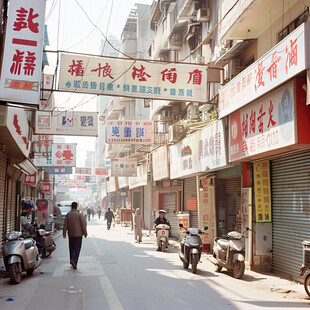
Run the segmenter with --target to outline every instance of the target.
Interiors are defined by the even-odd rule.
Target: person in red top
[[[69,237],[69,242],[70,264],[72,265],[73,269],[77,269],[77,265],[82,244],[82,236],[87,237],[86,220],[82,214],[78,212],[77,207],[78,206],[77,202],[72,202],[71,207],[71,211],[66,215],[63,228],[63,238],[66,238],[67,230]]]

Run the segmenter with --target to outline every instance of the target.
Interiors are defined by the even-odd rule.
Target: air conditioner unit
[[[198,8],[197,15],[197,22],[209,22],[210,20],[211,11],[210,8],[200,8],[199,10]]]
[[[187,110],[187,114],[188,120],[193,121],[198,120],[200,119],[199,108],[197,105],[190,105]]]
[[[189,12],[189,16],[196,16],[196,14],[199,8],[199,1],[193,1]]]
[[[163,109],[161,112],[161,118],[160,116],[161,121],[167,121],[172,120],[171,110],[169,109]]]
[[[179,141],[184,137],[185,131],[184,126],[182,125],[178,125],[174,124],[170,126],[169,127],[169,143],[174,143]]]

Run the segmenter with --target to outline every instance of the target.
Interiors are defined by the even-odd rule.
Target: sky
[[[83,53],[96,55],[100,54],[100,48],[101,42],[104,38],[103,33],[106,37],[113,35],[120,38],[124,26],[131,9],[135,7],[135,3],[152,4],[153,0],[63,0],[47,0],[46,13],[46,22],[48,30],[49,44],[45,50],[54,51],[59,50],[63,51]],[[97,111],[97,100],[96,96],[92,96],[80,94],[58,94],[55,95],[56,101],[56,107],[69,108],[74,106],[78,103],[83,103],[79,109],[81,111]],[[95,138],[87,137],[66,137],[66,142],[71,143],[78,143],[77,148],[78,152],[77,161],[77,166],[82,166],[86,156],[85,145],[91,150],[95,150]],[[54,73],[57,59],[53,53],[47,53],[50,66],[45,69],[46,73]],[[96,29],[95,24],[100,30]]]

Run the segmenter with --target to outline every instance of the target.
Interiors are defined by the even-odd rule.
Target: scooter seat
[[[25,249],[29,249],[33,244],[33,240],[31,239],[25,239],[24,241]]]
[[[217,241],[217,243],[223,250],[227,250],[228,245],[229,241],[230,240],[220,239]]]

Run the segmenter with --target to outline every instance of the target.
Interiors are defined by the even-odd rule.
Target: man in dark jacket
[[[63,228],[63,238],[67,238],[66,237],[67,230],[69,237],[69,242],[70,264],[72,265],[73,269],[77,269],[77,265],[81,248],[83,234],[86,239],[87,235],[86,222],[82,214],[78,212],[77,207],[78,206],[77,202],[72,202],[71,207],[71,211],[68,213],[66,215]]]
[[[107,221],[107,229],[109,230],[111,226],[112,219],[114,218],[114,214],[111,210],[109,206],[108,209],[108,210],[105,214],[105,218]]]
[[[171,226],[169,222],[165,217],[166,211],[164,210],[159,210],[159,217],[155,219],[154,223],[156,226],[160,224],[165,224],[169,226],[171,229]]]

